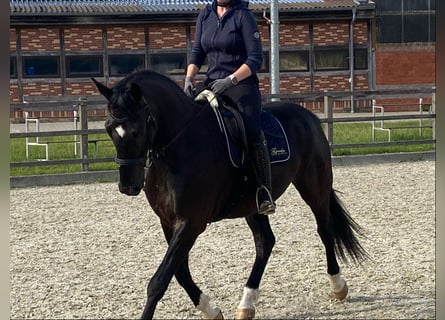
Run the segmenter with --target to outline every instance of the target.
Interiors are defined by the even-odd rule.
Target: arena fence
[[[332,151],[336,149],[357,148],[402,145],[435,144],[435,120],[436,114],[435,87],[429,89],[356,92],[326,92],[315,94],[296,94],[268,95],[263,97],[263,101],[281,100],[298,103],[313,110],[316,105],[320,112],[314,111],[319,117],[324,126],[326,135]],[[9,167],[27,167],[47,165],[80,164],[81,172],[75,175],[73,182],[67,176],[63,179],[66,183],[88,180],[88,175],[93,179],[97,179],[97,172],[90,171],[90,164],[102,162],[113,162],[114,158],[110,157],[102,158],[91,156],[88,152],[88,145],[94,143],[97,149],[98,140],[89,138],[90,135],[105,133],[105,129],[88,129],[88,121],[97,120],[97,114],[103,114],[102,121],[106,115],[106,103],[103,97],[97,96],[68,96],[64,97],[31,97],[24,103],[11,106],[11,112],[23,114],[26,122],[25,116],[36,121],[61,121],[70,119],[74,122],[73,130],[47,131],[20,132],[10,133],[10,138],[26,138],[27,143],[32,143],[42,137],[77,136],[73,142],[78,153],[78,157],[74,159],[51,160],[47,152],[46,159],[11,162]],[[386,121],[395,120],[419,120],[419,125],[414,127],[421,130],[424,126],[420,120],[428,119],[428,127],[432,128],[432,139],[427,139],[403,141],[396,141],[344,144],[334,144],[334,123],[361,122],[373,122],[373,131]],[[346,109],[339,112],[334,112],[336,104],[344,106],[353,103],[367,108],[359,112],[352,112]],[[378,108],[388,108],[389,112],[374,112]],[[105,174],[113,179],[117,177],[115,172]],[[11,181],[19,181],[20,177],[11,177]],[[398,128],[387,128],[392,131]],[[413,109],[409,108],[413,105],[417,106]]]

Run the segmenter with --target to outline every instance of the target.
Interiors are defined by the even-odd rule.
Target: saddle
[[[229,97],[223,96],[216,96],[211,90],[205,89],[196,94],[195,101],[199,103],[208,103],[213,110],[219,126],[225,140],[231,164],[236,168],[241,168],[245,166],[248,153],[248,145],[246,132],[243,119],[234,102]],[[271,165],[275,163],[283,162],[288,160],[290,156],[289,143],[283,127],[277,118],[271,113],[267,111],[262,111],[261,116],[261,127],[265,135],[268,146]]]

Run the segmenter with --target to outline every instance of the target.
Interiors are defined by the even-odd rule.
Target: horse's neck
[[[160,129],[165,140],[169,140],[173,139],[183,131],[187,127],[197,114],[200,109],[195,105],[191,102],[187,101],[173,101],[172,97],[162,97],[160,105],[159,116],[160,124]]]

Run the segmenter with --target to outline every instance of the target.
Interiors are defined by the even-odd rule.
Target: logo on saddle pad
[[[218,98],[212,91],[205,89],[200,92],[194,99],[198,102],[206,102],[212,107],[218,122],[222,134],[224,135],[230,160],[233,166],[237,168],[243,166],[245,159],[245,151],[247,148],[247,140],[243,120],[237,108]],[[287,161],[290,156],[289,143],[285,132],[279,120],[269,111],[263,111],[261,114],[261,126],[267,141],[270,157],[270,164]]]

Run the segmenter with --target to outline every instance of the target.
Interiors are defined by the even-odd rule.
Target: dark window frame
[[[357,70],[367,70],[368,68],[368,48],[362,47],[364,48],[360,47],[358,48],[354,48],[354,69]],[[361,57],[357,56],[362,53],[364,55],[362,60],[364,64],[363,66],[359,65],[360,61],[359,58]]]
[[[313,52],[314,56],[314,71],[340,71],[349,70],[349,52],[348,47],[344,46],[339,47],[315,47]],[[337,66],[331,65],[331,66],[319,62],[325,62],[319,60],[322,59],[334,60],[336,57],[326,55],[330,54],[334,55],[336,53],[342,53],[344,56],[337,59],[343,59],[342,64]],[[327,54],[323,57],[318,56],[320,54]]]
[[[17,57],[15,56],[10,56],[10,78],[12,79],[16,79],[18,77],[17,66]]]
[[[103,66],[103,55],[101,54],[90,54],[86,55],[66,55],[65,57],[66,75],[67,78],[77,78],[98,77],[102,77],[104,73]],[[81,59],[83,58],[90,59],[95,58],[93,59],[97,59],[98,65],[98,70],[96,71],[91,72],[87,71],[83,72],[77,71],[73,71],[71,65],[72,59]]]
[[[109,54],[108,57],[108,68],[110,76],[115,77],[125,76],[131,74],[131,73],[145,68],[145,54],[135,54],[120,53],[116,54]],[[112,60],[112,59],[116,58],[125,58],[123,59],[130,58],[139,58],[141,63],[136,66],[132,71],[116,72],[114,70]]]
[[[310,62],[309,55],[309,50],[307,49],[298,49],[294,50],[280,50],[279,56],[280,64],[280,72],[308,72],[309,70],[309,60]],[[293,67],[287,68],[283,67],[284,61],[282,60],[287,54],[291,55],[293,54],[300,55],[304,55],[305,64],[304,67],[300,68],[291,68]]]
[[[185,50],[184,51],[168,52],[164,52],[160,51],[151,53],[149,58],[150,68],[160,73],[172,75],[182,75],[186,72],[187,64],[187,54]],[[173,59],[177,57],[181,59],[182,68],[174,68],[168,67],[168,64],[172,64],[171,62],[162,64],[160,63],[154,63],[154,60],[158,58],[169,59]]]
[[[378,43],[429,43],[436,42],[436,7],[435,0],[412,0],[408,1],[404,0],[379,0],[376,5],[377,39]]]
[[[22,63],[23,69],[22,73],[24,78],[60,78],[61,74],[60,67],[60,56],[48,55],[49,56],[44,55],[40,56],[34,55],[27,55],[22,57]],[[41,60],[41,62],[47,59],[47,61],[51,60],[56,64],[50,67],[57,69],[54,73],[42,73],[37,70],[37,74],[34,66],[28,66],[29,60],[33,59],[37,61]],[[31,69],[29,68],[33,68],[33,74],[30,73]],[[46,67],[45,70],[49,70]]]
[[[314,47],[314,71],[344,71],[350,69],[350,65],[349,58],[350,60],[349,51],[349,47],[345,46],[331,46],[327,47]],[[324,52],[329,52],[329,51],[333,52],[337,51],[338,52],[342,52],[344,55],[344,65],[337,67],[333,66],[329,67],[317,67],[317,53]],[[368,70],[368,49],[365,47],[354,47],[354,70]],[[364,56],[359,57],[360,54]]]

